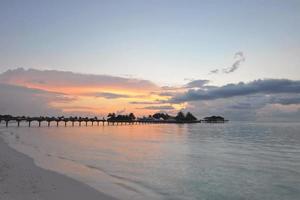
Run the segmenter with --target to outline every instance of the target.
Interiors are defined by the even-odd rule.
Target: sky
[[[75,114],[104,116],[109,112],[125,113],[134,112],[141,116],[160,111],[173,113],[192,110],[199,117],[214,114],[219,114],[234,120],[300,120],[300,93],[299,89],[300,73],[300,1],[296,0],[215,0],[204,1],[200,0],[126,0],[99,0],[95,1],[63,0],[42,1],[0,0],[0,92],[7,97],[0,99],[0,112],[24,115],[56,115],[60,114],[71,115]],[[33,112],[31,106],[37,107]]]

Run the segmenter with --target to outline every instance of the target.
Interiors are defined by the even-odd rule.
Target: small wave
[[[114,184],[118,185],[127,190],[129,190],[136,193],[141,194],[141,192],[134,188],[123,183],[118,182],[114,182]]]
[[[78,163],[77,162],[76,160],[65,157],[61,156],[57,156],[57,158],[70,161]]]
[[[145,192],[149,194],[149,191],[151,194],[158,195],[162,195],[166,194],[162,192],[142,182],[128,178],[121,176],[109,173],[105,170],[97,166],[89,165],[84,165],[87,167],[94,170],[97,170],[115,179],[120,182],[113,181],[113,183],[120,186],[125,189],[136,193],[142,195],[140,194],[145,194]],[[128,185],[130,184],[135,186],[136,187],[130,186]],[[138,189],[136,188],[140,188],[140,190]],[[129,184],[126,184],[127,183]]]
[[[147,184],[146,184],[143,182],[135,180],[120,176],[116,175],[110,174],[110,176],[114,177],[114,178],[126,181],[132,184],[138,185],[140,187],[149,191],[151,191],[151,193],[161,195],[163,196],[167,194],[167,193],[163,191],[158,189],[159,188],[155,188]],[[140,191],[139,193],[141,193]]]
[[[110,176],[112,175],[108,173],[107,174],[106,170],[103,169],[97,166],[89,165],[84,165],[87,167],[91,169],[97,170]]]

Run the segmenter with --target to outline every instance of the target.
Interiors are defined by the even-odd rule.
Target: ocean
[[[237,200],[242,199],[263,200],[296,200],[300,199],[300,123],[265,123],[243,122],[230,122],[223,124],[161,124],[133,125],[74,127],[25,127],[1,127],[0,131],[8,144],[17,150],[33,158],[38,166],[66,175],[89,185],[100,191],[120,199],[129,200],[160,200]]]

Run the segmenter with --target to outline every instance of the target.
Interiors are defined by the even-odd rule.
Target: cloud
[[[246,109],[250,109],[253,108],[252,104],[250,103],[246,103],[242,102],[240,103],[239,103],[235,105],[230,106],[229,108],[234,109],[242,110]]]
[[[238,96],[248,95],[260,93],[268,94],[289,93],[300,93],[300,81],[296,81],[285,79],[266,79],[262,80],[261,79],[246,83],[241,82],[237,84],[229,84],[224,86],[208,89],[202,90],[204,89],[191,89],[186,92],[174,96],[167,102],[173,103],[177,103],[193,101],[210,100],[218,99],[223,98],[228,98]]]
[[[178,89],[182,89],[182,86],[178,87],[174,86],[162,86],[160,89],[167,91],[178,90]]]
[[[215,70],[211,70],[209,74],[215,74],[219,73],[219,69],[213,69]]]
[[[210,90],[208,90],[207,97],[197,100],[188,102],[185,111],[193,111],[194,114],[201,118],[210,115],[222,115],[231,120],[242,121],[293,121],[300,119],[294,117],[299,116],[299,111],[297,112],[300,108],[300,100],[299,81],[282,81],[282,79],[274,79],[267,83],[270,85],[274,85],[274,88],[265,86],[264,87],[256,86],[256,90],[252,92],[242,93],[234,93],[234,95],[227,95],[226,91],[224,96],[215,94]],[[251,82],[244,85],[249,85],[248,87],[255,85]],[[222,87],[217,87],[218,90],[222,90],[224,86]],[[228,84],[231,85],[237,86],[240,84]],[[266,83],[257,85],[267,85]],[[220,92],[221,95],[224,92]]]
[[[204,86],[205,85],[211,81],[207,80],[204,80],[200,79],[198,80],[194,80],[190,82],[185,85],[185,88],[200,88]]]
[[[190,111],[192,111],[194,115],[200,118],[203,118],[207,116],[218,115],[224,116],[226,118],[230,120],[247,121],[252,121],[256,119],[256,109],[259,109],[256,101],[256,97],[255,99],[250,99],[254,102],[253,103],[249,103],[249,101],[248,97],[233,97],[235,98],[225,99],[220,99],[205,101],[199,101],[189,102],[188,106],[184,109],[185,112]]]
[[[262,94],[256,94],[252,95],[242,96],[237,96],[229,98],[219,99],[204,101],[197,101],[189,102],[188,106],[186,107],[185,111],[193,111],[194,114],[200,118],[207,116],[214,115],[220,115],[224,116],[229,119],[235,121],[284,121],[296,121],[300,119],[300,115],[299,111],[297,112],[300,108],[300,104],[274,104],[274,99],[284,99],[292,99],[295,94],[283,94],[282,96],[279,94],[268,95]],[[297,116],[298,114],[298,118],[294,118]]]
[[[108,99],[112,99],[129,98],[146,98],[149,96],[147,95],[142,95],[144,94],[138,95],[131,95],[118,93],[108,92],[94,92],[92,93],[83,93],[80,95],[86,96],[99,97]]]
[[[270,99],[270,103],[275,104],[287,105],[300,104],[300,96],[295,96],[297,97],[273,97]]]
[[[220,72],[227,74],[231,73],[235,71],[240,67],[241,63],[245,62],[246,59],[243,52],[241,51],[237,52],[236,52],[234,56],[235,61],[234,62],[230,67],[224,68],[220,70],[218,69],[211,70],[209,74],[218,74]]]
[[[163,92],[157,93],[159,96],[164,97],[168,97],[173,96],[178,93],[174,91],[172,92]]]
[[[240,52],[235,53],[235,54],[234,58],[236,59],[234,63],[233,63],[231,67],[227,68],[224,68],[222,71],[227,74],[230,73],[234,72],[235,71],[240,67],[241,63],[245,61],[245,57],[243,53],[243,52],[240,51]]]
[[[137,108],[140,109],[155,110],[171,110],[176,109],[172,106],[164,105],[162,106],[148,106],[141,108]]]
[[[0,101],[0,113],[4,114],[23,115],[31,115],[35,116],[46,115],[55,115],[62,114],[62,110],[58,108],[54,108],[51,104],[53,102],[67,102],[76,100],[72,98],[60,93],[48,92],[42,90],[26,88],[27,87],[16,86],[4,84],[0,84],[0,92],[1,96]]]
[[[83,74],[64,71],[48,70],[41,71],[43,70],[30,69],[26,70],[22,68],[17,68],[19,69],[9,70],[1,74],[0,75],[0,83],[5,83],[9,84],[25,86],[42,89],[50,90],[53,88],[68,88],[72,87],[109,88],[114,88],[132,90],[154,90],[160,88],[151,81],[131,78],[125,78],[113,76],[105,75],[99,75]]]
[[[92,114],[101,114],[126,107],[126,109],[130,109],[131,112],[142,112],[144,111],[134,109],[134,106],[127,102],[130,98],[136,101],[146,101],[152,96],[151,92],[160,91],[160,87],[150,81],[145,80],[104,75],[98,75],[82,74],[70,72],[51,70],[42,70],[30,69],[26,70],[22,68],[17,68],[19,69],[9,70],[1,74],[0,75],[0,83],[14,86],[18,86],[29,89],[35,89],[46,94],[51,94],[56,98],[50,100],[51,95],[44,102],[45,107],[53,109],[51,113],[55,113],[54,110],[58,113],[74,114],[79,113],[87,115]],[[27,101],[35,97],[33,94],[22,97]],[[36,112],[44,115],[48,113],[45,108],[45,112]],[[26,108],[24,108],[29,114],[33,112]],[[122,98],[122,105],[120,105],[120,101],[117,100]],[[102,106],[101,110],[98,106]],[[10,112],[8,108],[6,112]],[[109,102],[105,101],[107,98]],[[24,104],[20,104],[21,107]]]
[[[115,93],[105,92],[100,92],[98,93],[88,93],[88,95],[96,97],[100,97],[108,99],[112,99],[125,98],[129,98],[132,96],[128,95]]]
[[[158,101],[132,101],[128,103],[133,104],[142,105],[151,104],[160,104],[160,102]]]
[[[189,80],[191,81],[186,84],[181,86],[162,86],[160,91],[158,92],[153,92],[151,93],[156,94],[162,97],[169,97],[173,96],[179,92],[181,91],[185,91],[187,89],[194,89],[210,87],[206,85],[211,81],[204,79],[198,79],[196,80]],[[185,80],[187,80],[186,78]]]
[[[246,83],[242,82],[235,84],[229,84],[222,86],[216,86],[208,85],[209,81],[204,79],[192,80],[185,85],[160,87],[157,86],[150,81],[146,81],[134,79],[121,78],[103,75],[92,75],[78,74],[70,72],[48,71],[16,69],[0,74],[0,113],[18,115],[30,115],[34,116],[45,115],[99,115],[106,116],[107,113],[115,110],[117,113],[132,112],[139,115],[150,114],[158,111],[167,112],[171,114],[177,112],[179,107],[192,112],[198,117],[204,117],[210,115],[222,115],[232,120],[253,120],[266,119],[271,120],[273,114],[279,119],[298,116],[300,107],[300,81],[284,79],[261,79]],[[83,87],[80,93],[72,93],[63,87],[73,87],[71,88]],[[131,87],[135,90],[142,87],[136,85],[140,83],[146,88],[136,92],[134,91],[128,91],[127,87]],[[126,103],[121,105],[116,103],[121,98],[127,99]],[[141,105],[137,109],[135,105]],[[118,89],[108,89],[114,87]],[[129,100],[134,97],[134,101]],[[109,99],[108,101],[100,98]],[[99,99],[93,97],[99,97]]]

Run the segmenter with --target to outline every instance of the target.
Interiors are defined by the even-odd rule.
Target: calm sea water
[[[300,199],[300,123],[251,123],[231,122],[226,124],[197,124],[177,125],[173,124],[157,125],[137,125],[93,127],[58,127],[42,128],[12,127],[7,129],[3,127],[0,130],[9,144],[13,147],[34,158],[37,165],[69,176],[86,183],[99,190],[121,199],[152,199],[189,200],[204,199],[221,200],[249,199],[296,200]]]

